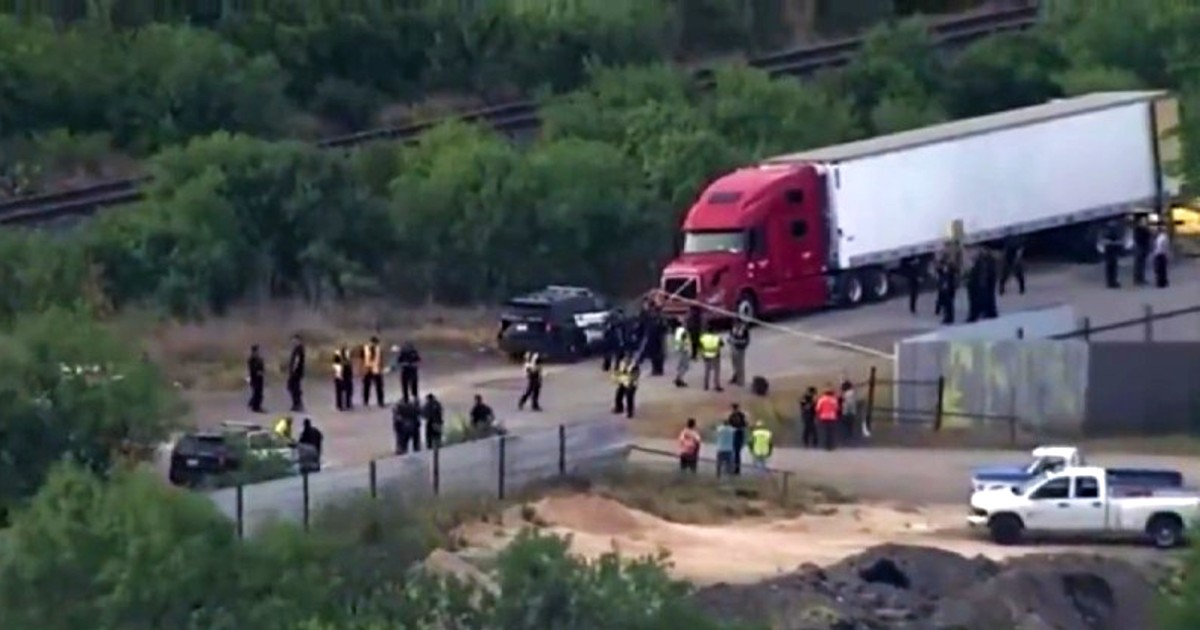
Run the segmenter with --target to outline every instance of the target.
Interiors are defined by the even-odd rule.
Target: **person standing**
[[[1117,220],[1112,220],[1105,226],[1103,241],[1103,250],[1106,286],[1111,289],[1121,288],[1118,280],[1119,264],[1119,257],[1123,248],[1123,232],[1121,224]]]
[[[678,437],[679,449],[680,471],[693,473],[697,473],[702,440],[696,428],[696,419],[688,418],[685,426],[681,431]]]
[[[972,323],[978,321],[982,315],[984,298],[985,273],[982,248],[971,257],[971,263],[966,275],[966,292],[968,307],[967,323]]]
[[[381,348],[377,337],[372,336],[367,344],[363,345],[363,387],[362,398],[364,407],[370,404],[371,391],[374,387],[378,407],[384,407],[384,398]]]
[[[296,333],[293,337],[293,344],[288,363],[287,389],[291,399],[291,412],[304,412],[302,384],[305,373],[306,354],[304,345],[300,335]]]
[[[1139,216],[1135,222],[1133,230],[1133,281],[1135,285],[1141,286],[1147,284],[1146,273],[1147,262],[1150,258],[1154,239],[1154,235],[1145,216]]]
[[[749,323],[744,320],[740,320],[734,324],[729,334],[729,339],[732,375],[730,381],[733,386],[745,386],[745,363],[746,355],[750,341],[750,330]]]
[[[625,344],[625,327],[623,323],[624,315],[620,309],[615,309],[606,320],[603,335],[603,341],[604,351],[602,365],[602,370],[606,372],[616,368],[623,358],[622,354]]]
[[[675,386],[680,388],[687,387],[684,377],[685,377],[690,368],[692,345],[689,332],[684,322],[680,321],[674,331],[674,349],[677,354],[676,375],[674,382]]]
[[[807,448],[816,448],[818,445],[818,437],[816,415],[816,407],[817,393],[815,387],[808,387],[803,396],[800,402],[800,410],[802,426],[802,445]]]
[[[742,456],[742,452],[745,446],[746,442],[748,423],[746,416],[737,403],[731,403],[731,410],[726,422],[733,428],[732,461],[732,473],[739,476],[741,472]]]
[[[425,422],[425,440],[427,449],[432,450],[440,448],[442,443],[444,427],[444,411],[441,403],[432,393],[428,393],[421,411],[421,415]]]
[[[773,451],[773,438],[772,433],[762,420],[756,421],[754,430],[750,433],[750,451],[753,458],[754,468],[764,473],[768,471],[768,461]]]
[[[541,412],[540,397],[543,375],[540,354],[535,352],[526,352],[524,367],[526,382],[526,387],[518,402],[518,409],[523,410],[526,403],[531,403],[532,411]]]
[[[922,261],[919,257],[910,257],[904,259],[901,263],[901,272],[902,276],[905,280],[908,296],[908,307],[911,314],[917,314],[917,307],[922,279],[922,270],[923,266]]]
[[[251,346],[249,356],[247,360],[247,381],[250,391],[250,396],[248,402],[248,407],[251,412],[258,413],[264,413],[263,403],[265,382],[265,363],[261,355],[259,346],[256,344]]]
[[[999,280],[999,273],[997,261],[991,250],[985,247],[979,252],[981,269],[980,274],[980,319],[994,319],[998,317],[998,307],[997,300]]]
[[[418,452],[420,448],[419,430],[420,426],[420,410],[415,402],[400,400],[393,407],[393,429],[396,440],[396,454],[402,455],[408,453],[411,446],[412,452]]]
[[[339,411],[346,411],[345,400],[345,365],[341,350],[335,350],[332,359],[332,366],[333,389],[335,396],[335,409]]]
[[[735,430],[730,424],[727,419],[717,427],[716,433],[717,455],[717,477],[733,474],[734,442]]]
[[[721,349],[725,343],[711,326],[700,338],[700,350],[704,365],[704,390],[707,391],[711,388],[718,392],[724,391],[721,385],[720,372]]]
[[[838,399],[831,385],[816,401],[815,409],[822,440],[825,450],[832,451],[836,449],[836,441],[837,425],[840,418],[840,412]]]
[[[700,349],[700,341],[704,332],[703,311],[697,306],[693,305],[689,307],[686,322],[686,328],[688,335],[688,339],[691,345],[690,352],[690,359],[695,362],[699,357]]]
[[[648,310],[646,326],[645,350],[651,364],[651,376],[662,376],[665,371],[665,345],[667,330],[666,322],[657,303],[650,303]]]
[[[340,351],[342,359],[342,384],[343,410],[348,411],[353,409],[355,377],[354,362],[353,355],[349,347],[343,346]]]
[[[1005,294],[1007,284],[1010,278],[1016,281],[1019,294],[1024,295],[1026,290],[1024,267],[1024,238],[1018,235],[1012,235],[1004,240],[1003,261],[999,281],[998,294]]]
[[[1152,254],[1153,267],[1155,279],[1155,286],[1158,288],[1165,288],[1169,286],[1168,270],[1168,266],[1170,258],[1170,244],[1169,237],[1164,226],[1160,225],[1156,229],[1153,243]]]
[[[639,384],[640,368],[636,359],[628,358],[623,361],[623,367],[620,373],[621,379],[618,383],[618,391],[617,413],[624,413],[627,418],[633,418],[635,411],[636,392]]]
[[[297,440],[298,444],[306,445],[313,449],[319,461],[323,451],[323,433],[313,425],[311,419],[305,418],[302,424],[302,429]]]
[[[396,357],[396,363],[399,373],[399,378],[402,394],[402,399],[406,401],[410,400],[415,403],[419,401],[419,368],[421,361],[420,355],[414,344],[406,341],[399,350]]]
[[[842,383],[840,389],[839,407],[843,434],[846,439],[850,439],[854,436],[857,420],[857,394],[852,382],[846,379]]]
[[[949,325],[955,323],[955,308],[956,294],[958,287],[958,272],[950,257],[944,255],[938,263],[937,272],[937,295],[935,309],[935,314],[941,314],[942,324]]]

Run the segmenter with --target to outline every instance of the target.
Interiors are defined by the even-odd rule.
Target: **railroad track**
[[[59,192],[21,197],[0,204],[0,224],[31,225],[68,215],[89,214],[101,208],[131,203],[142,199],[141,189],[149,177],[105,181],[96,185]],[[938,47],[952,48],[970,43],[993,34],[1027,29],[1037,21],[1037,6],[1026,7],[960,16],[936,23],[930,27]],[[841,40],[808,47],[779,52],[749,60],[749,64],[776,76],[803,76],[848,63],[863,43],[859,38]],[[536,101],[523,101],[481,109],[457,116],[462,120],[487,124],[504,133],[513,134],[536,129],[540,124]],[[432,121],[403,126],[373,129],[318,141],[317,147],[333,149],[343,149],[374,141],[411,139],[441,122]],[[714,76],[710,69],[696,71],[696,79],[703,85],[711,85]]]

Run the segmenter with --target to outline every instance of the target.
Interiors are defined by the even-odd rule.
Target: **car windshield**
[[[1035,459],[1026,470],[1028,474],[1040,476],[1045,473],[1060,470],[1065,467],[1067,461],[1063,458],[1058,456],[1049,456]]]
[[[1036,476],[1022,484],[1012,486],[1013,493],[1016,495],[1026,495],[1030,491],[1043,483],[1047,479],[1048,475],[1043,473]]]
[[[745,230],[732,230],[728,231],[690,231],[685,234],[683,249],[684,254],[720,252],[739,253],[746,251],[747,237]]]

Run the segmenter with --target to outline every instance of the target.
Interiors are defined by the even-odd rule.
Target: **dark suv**
[[[317,472],[321,469],[320,455],[306,445],[298,445],[284,440],[265,428],[253,423],[223,422],[219,430],[182,434],[171,450],[168,476],[171,483],[178,486],[195,487],[207,486],[217,482],[222,476],[244,469],[247,459],[281,458],[290,463],[295,474]]]
[[[602,347],[604,326],[614,310],[608,300],[585,288],[551,285],[541,290],[508,300],[502,312],[497,342],[500,350],[515,359],[519,359],[527,352],[537,352],[550,359],[574,360]]]

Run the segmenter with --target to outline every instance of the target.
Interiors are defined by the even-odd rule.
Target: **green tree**
[[[1038,104],[1063,95],[1055,76],[1067,69],[1067,60],[1056,44],[1040,33],[1030,34],[1019,33],[996,35],[971,46],[951,62],[946,78],[943,99],[950,115],[957,118],[971,117]]]
[[[914,103],[906,109],[924,112],[932,110],[937,97],[941,92],[945,70],[923,20],[912,18],[895,24],[874,29],[865,36],[863,47],[848,66],[836,74],[832,83],[852,103],[860,124],[876,133],[880,132],[872,127],[876,109],[886,100],[897,100]]]
[[[65,458],[96,472],[107,472],[120,456],[149,457],[174,427],[177,410],[172,393],[153,366],[78,312],[56,310],[21,316],[0,337],[0,414],[4,419],[0,440],[0,512],[35,493],[51,466]]]

